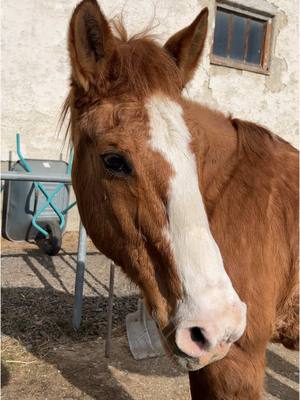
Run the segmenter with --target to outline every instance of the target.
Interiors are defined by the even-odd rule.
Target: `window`
[[[217,6],[213,46],[211,57],[211,63],[256,72],[268,74],[269,70],[272,22],[272,16],[265,15],[243,10],[239,10],[235,7],[223,5]]]

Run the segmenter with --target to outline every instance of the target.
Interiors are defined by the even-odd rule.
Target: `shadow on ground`
[[[282,357],[270,350],[267,350],[267,364],[272,371],[281,376],[298,383],[299,379],[298,368],[294,365],[283,359]],[[266,385],[268,392],[276,398],[280,399],[293,400],[299,400],[299,393],[295,390],[277,379],[273,376],[267,372],[266,377]]]
[[[1,362],[1,388],[7,385],[9,381],[10,377],[10,374],[6,366]]]

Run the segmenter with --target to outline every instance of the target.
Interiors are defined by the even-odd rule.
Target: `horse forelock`
[[[71,78],[70,85],[70,91],[63,104],[60,116],[60,129],[67,120],[66,135],[68,135],[72,121],[68,114],[70,110],[75,109],[77,114],[82,114],[95,105],[99,104],[110,99],[117,105],[116,99],[121,99],[120,101],[124,103],[130,103],[143,101],[157,92],[174,99],[179,98],[182,87],[182,79],[181,74],[174,61],[166,51],[156,41],[155,35],[151,34],[151,27],[130,37],[128,35],[125,27],[121,19],[116,19],[111,22],[117,44],[116,49],[109,63],[105,74],[100,74],[96,79],[96,84],[90,87],[87,92],[82,88]]]

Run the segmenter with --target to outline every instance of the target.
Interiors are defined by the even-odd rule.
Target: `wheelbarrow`
[[[64,182],[51,181],[51,176],[60,174],[62,176],[70,176],[73,155],[71,150],[69,158],[69,163],[59,160],[30,160],[24,158],[21,150],[20,135],[16,134],[16,140],[17,152],[19,159],[12,167],[10,172],[6,174],[8,177],[5,181],[3,203],[3,214],[2,235],[6,238],[13,241],[25,241],[34,240],[44,253],[51,255],[57,254],[61,248],[62,236],[66,223],[67,213],[75,204],[75,203],[69,205],[69,186],[71,178],[68,183]],[[20,180],[11,180],[8,174],[13,175]],[[41,180],[40,182],[34,181],[38,174]]]

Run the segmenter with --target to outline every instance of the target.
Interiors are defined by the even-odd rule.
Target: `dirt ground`
[[[89,245],[85,278],[83,320],[79,331],[75,332],[71,326],[77,242],[77,235],[69,234],[64,236],[63,248],[57,256],[51,258],[42,254],[35,245],[21,243],[17,244],[2,240],[2,396],[3,400],[124,400],[190,400],[187,374],[183,373],[166,357],[135,361],[129,352],[124,321],[127,314],[137,309],[138,290],[130,284],[118,268],[116,274],[114,304],[112,353],[109,359],[104,357],[107,300],[109,272],[108,261]],[[298,353],[288,351],[279,345],[270,345],[267,355],[268,365],[266,372],[266,400],[298,400]]]

